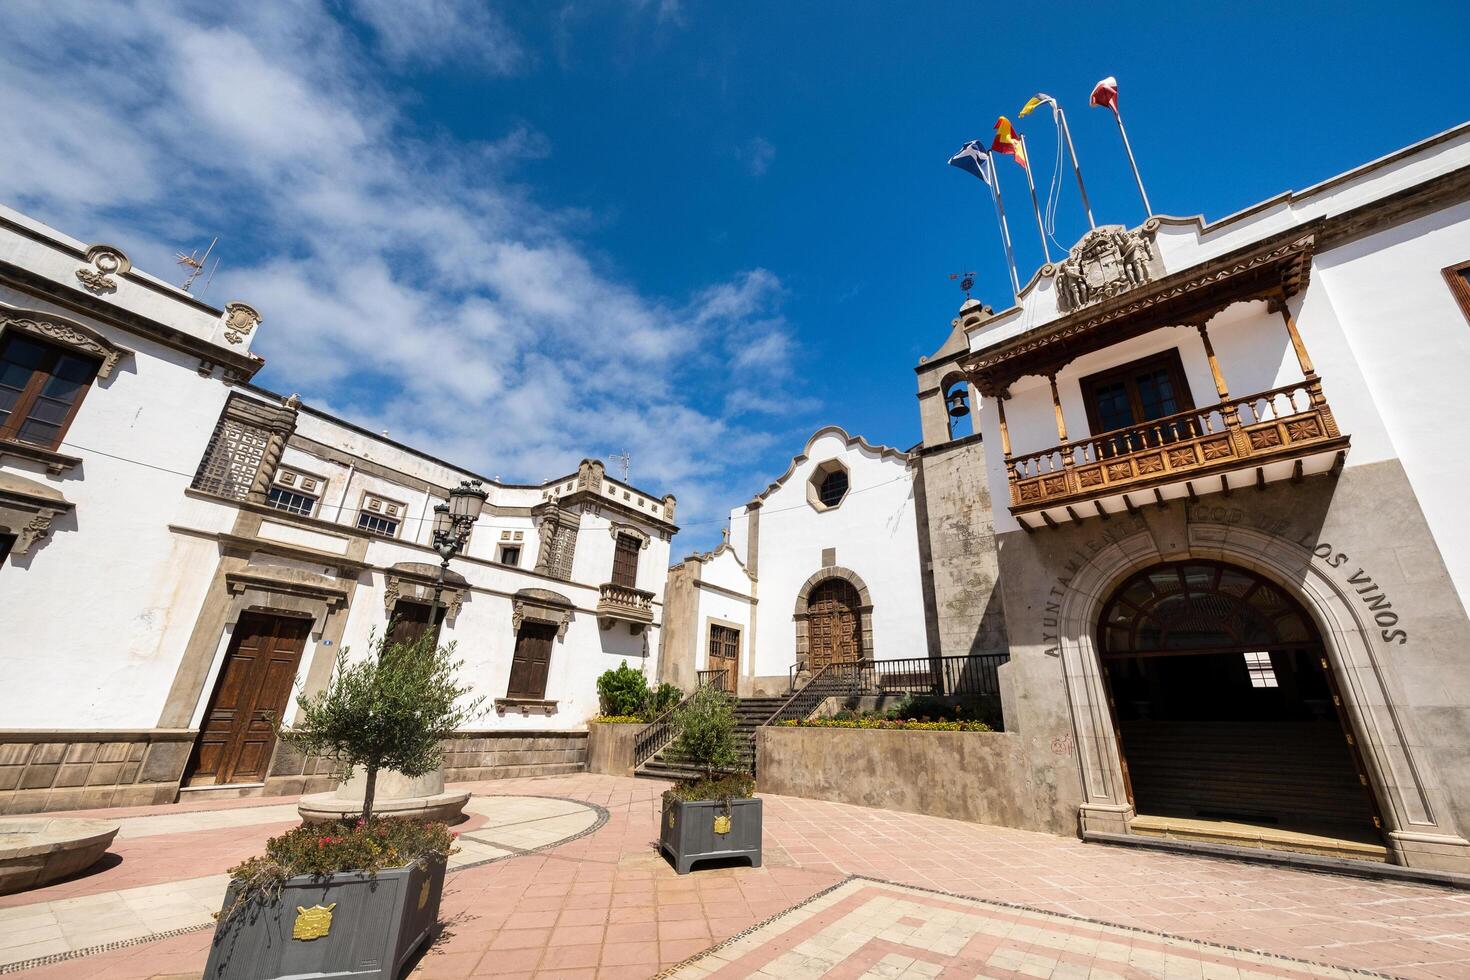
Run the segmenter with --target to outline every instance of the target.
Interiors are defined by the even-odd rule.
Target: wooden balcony
[[[602,629],[609,629],[617,622],[627,623],[634,634],[641,633],[645,626],[653,622],[653,593],[612,583],[605,583],[600,586],[600,594],[596,609],[599,624]]]
[[[1047,526],[1109,511],[1104,501],[1120,502],[1110,509],[1133,511],[1144,502],[1164,502],[1165,496],[1196,498],[1199,494],[1287,478],[1300,479],[1305,472],[1336,471],[1342,464],[1350,439],[1340,433],[1319,381],[1314,375],[1303,382],[1069,442],[1038,452],[1006,459],[1013,515],[1038,514]],[[1032,530],[1039,524],[1022,522]]]

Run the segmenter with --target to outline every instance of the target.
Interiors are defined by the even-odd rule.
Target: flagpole
[[[1143,202],[1146,210],[1146,217],[1152,217],[1152,209],[1146,194],[1131,146],[1120,114],[1115,103],[1111,108],[1114,113],[1137,184]]]
[[[1049,248],[1036,194],[1034,182],[1029,164],[1029,156],[1024,135],[1017,134],[1020,140],[1022,154],[1026,160],[1026,164],[1023,168],[1026,174],[1030,194],[1047,265],[1051,263]]]
[[[1005,247],[1008,265],[1013,286],[1013,298],[1019,303],[1020,289],[1015,259],[999,185],[999,176],[992,165],[990,169],[993,180],[985,182],[991,191],[992,200],[996,208]]]
[[[1090,228],[1095,230],[1096,226],[1084,184],[1072,139],[1065,115],[1059,104],[1054,101],[1053,106],[1059,118],[1060,124],[1073,165],[1074,172],[1079,186],[1079,190]]]

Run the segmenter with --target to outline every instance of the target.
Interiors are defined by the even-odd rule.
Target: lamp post
[[[437,633],[439,607],[449,563],[466,545],[471,529],[481,514],[488,494],[479,480],[461,482],[458,487],[450,491],[448,503],[436,505],[434,509],[433,528],[433,547],[441,557],[441,563],[435,586],[431,613]]]

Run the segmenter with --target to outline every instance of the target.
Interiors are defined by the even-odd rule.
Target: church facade
[[[319,790],[331,781],[324,769],[277,744],[273,721],[291,722],[295,693],[321,690],[341,649],[365,657],[374,633],[434,630],[465,660],[463,676],[491,706],[486,716],[450,747],[448,778],[575,771],[585,755],[585,721],[598,711],[595,677],[625,660],[656,674],[662,622],[662,593],[677,502],[615,479],[595,460],[540,486],[501,484],[249,383],[263,362],[249,350],[263,318],[243,302],[217,309],[134,268],[118,247],[79,243],[12,211],[0,211],[0,591],[4,605],[0,663],[0,813],[162,802],[195,793],[251,795]],[[433,508],[465,481],[476,481],[488,496],[482,515],[442,579],[431,535]]]

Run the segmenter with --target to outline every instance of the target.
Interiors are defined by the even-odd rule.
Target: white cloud
[[[487,0],[351,0],[353,13],[372,28],[378,48],[388,60],[403,69],[432,68],[452,62],[457,69],[472,66],[492,74],[510,74],[523,68],[527,58],[524,48]]]
[[[769,169],[776,155],[776,147],[763,137],[758,136],[751,139],[740,148],[737,155],[748,171],[753,176],[763,176]]]
[[[402,96],[384,88],[370,50],[320,4],[264,3],[235,8],[231,23],[190,19],[188,8],[155,0],[125,5],[16,3],[0,5],[0,34],[9,41],[0,70],[0,111],[9,122],[0,198],[83,239],[113,241],[149,271],[166,276],[170,248],[201,246],[218,233],[224,262],[207,299],[249,301],[265,314],[255,349],[269,360],[259,382],[326,403],[360,424],[507,480],[535,481],[568,472],[580,458],[631,449],[634,481],[651,490],[676,492],[686,521],[716,519],[769,478],[760,463],[778,439],[750,418],[813,409],[790,389],[794,342],[780,310],[785,291],[775,272],[753,268],[684,297],[650,296],[629,283],[574,238],[575,216],[541,205],[505,172],[551,153],[545,137],[522,125],[492,143],[464,143],[417,125]],[[463,59],[451,44],[415,54],[394,26],[401,6],[361,2],[353,10],[374,24],[387,58]],[[435,26],[477,16],[478,5],[428,4],[414,7]]]

